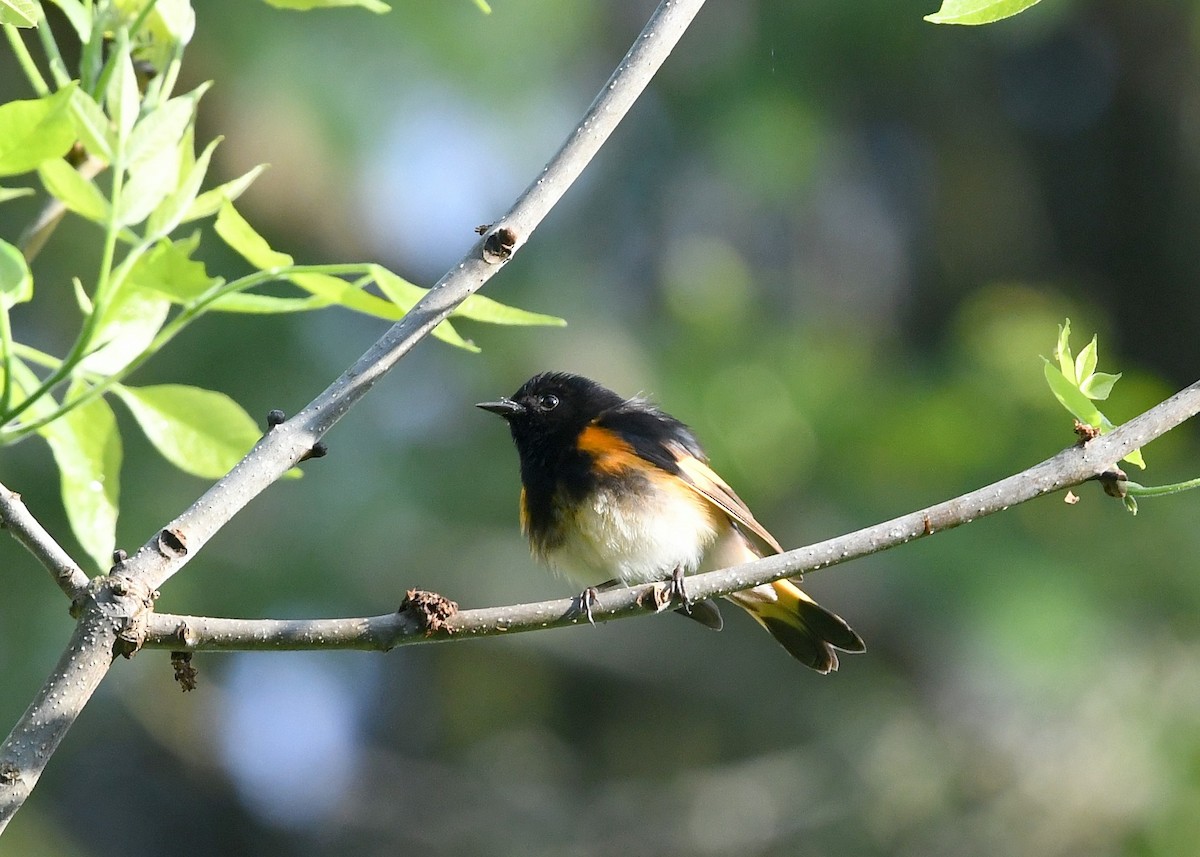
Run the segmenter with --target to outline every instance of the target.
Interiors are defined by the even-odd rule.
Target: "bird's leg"
[[[682,603],[679,609],[686,615],[690,616],[692,612],[691,603],[686,591],[685,580],[685,573],[682,566],[677,566],[672,573],[669,586],[669,591],[672,598],[679,598]]]
[[[598,596],[598,589],[595,587],[587,587],[581,592],[577,598],[577,603],[576,612],[583,614],[591,625],[595,625],[593,614],[593,609],[596,605]]]

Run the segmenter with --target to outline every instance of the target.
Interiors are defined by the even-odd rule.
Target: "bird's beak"
[[[476,403],[476,407],[480,408],[498,415],[506,419],[525,413],[526,409],[524,405],[507,398],[503,398],[497,401]]]

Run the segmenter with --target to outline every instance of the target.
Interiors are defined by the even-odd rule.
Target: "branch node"
[[[300,456],[299,461],[302,462],[311,459],[315,459],[325,457],[328,453],[328,448],[322,441],[316,441],[310,449]]]
[[[1098,428],[1077,419],[1074,422],[1074,433],[1078,436],[1080,446],[1099,436],[1101,432]]]
[[[416,589],[409,589],[397,612],[407,614],[417,619],[423,626],[427,637],[439,632],[452,633],[446,621],[458,612],[458,604],[437,593]]]
[[[194,646],[196,642],[196,637],[191,627],[185,622],[180,622],[176,627],[174,631],[174,635],[182,645],[190,647]]]
[[[656,613],[664,611],[672,602],[674,594],[671,584],[655,583],[652,587],[639,594],[636,599],[637,604],[645,610]]]
[[[1124,499],[1127,494],[1127,474],[1117,466],[1103,473],[1099,474],[1096,478],[1101,484],[1106,494],[1117,499]]]
[[[483,260],[489,264],[500,264],[510,259],[515,251],[518,238],[516,233],[511,227],[502,227],[492,232],[485,238],[482,252]]]
[[[282,424],[286,421],[286,413],[282,410],[277,408],[269,411],[266,417],[266,423],[268,427],[268,430]]]
[[[157,549],[164,557],[171,558],[182,557],[188,553],[185,534],[177,528],[167,528],[160,531],[156,544]]]
[[[18,766],[10,762],[6,762],[0,765],[0,783],[6,785],[10,785],[18,781],[21,777],[21,772]]]
[[[114,655],[118,655],[130,660],[141,648],[145,642],[147,626],[145,611],[139,611],[138,613],[123,620],[120,629],[117,633],[113,648]]]

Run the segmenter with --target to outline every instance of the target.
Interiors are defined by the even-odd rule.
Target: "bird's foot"
[[[687,594],[685,583],[685,574],[682,567],[676,567],[671,576],[669,584],[669,593],[672,598],[678,598],[681,602],[681,607],[678,609],[685,614],[690,616],[692,611],[691,602]]]
[[[598,591],[596,587],[587,587],[577,597],[577,603],[576,612],[583,614],[591,625],[595,625],[593,610],[597,603],[598,595]]]

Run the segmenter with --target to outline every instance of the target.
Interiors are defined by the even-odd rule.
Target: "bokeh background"
[[[487,294],[570,321],[563,330],[459,326],[484,349],[478,356],[427,341],[327,438],[332,454],[255,501],[161,593],[163,611],[249,616],[365,615],[389,611],[416,585],[476,607],[572,594],[531,562],[516,528],[517,461],[503,425],[470,405],[508,392],[545,367],[585,372],[628,394],[645,391],[697,429],[717,466],[786,546],[815,541],[953,496],[1041,460],[1073,441],[1069,418],[1047,393],[1039,355],[1051,356],[1059,321],[1071,317],[1079,346],[1098,331],[1102,368],[1125,373],[1105,411],[1121,422],[1197,378],[1200,245],[1200,8],[1182,0],[1049,0],[1011,21],[979,29],[928,25],[935,1],[713,0],[606,149]],[[740,614],[718,635],[673,617],[373,654],[199,655],[200,689],[181,695],[164,652],[146,652],[114,669],[0,844],[0,854],[70,857],[296,854],[565,855],[1194,855],[1200,837],[1200,540],[1195,497],[1145,501],[1137,518],[1090,487],[1074,507],[1053,496],[865,561],[810,576],[806,588],[853,623],[869,647],[828,678],[800,669]],[[609,74],[653,7],[649,0],[496,0],[490,17],[465,0],[396,3],[385,17],[354,9],[299,15],[240,0],[204,0],[181,87],[217,81],[201,105],[200,138],[224,135],[213,170],[224,181],[263,161],[272,165],[239,206],[275,246],[310,262],[379,260],[417,282],[432,284],[536,174]],[[206,317],[132,381],[193,383],[226,391],[255,415],[300,409],[385,329],[380,321],[333,310],[303,317]],[[53,665],[71,629],[64,601],[16,543],[0,538],[0,722],[12,724]],[[75,328],[69,276],[91,276],[98,236],[88,224],[65,222],[34,268],[41,300],[13,314],[18,336],[61,354]],[[136,548],[206,487],[162,463],[122,410],[126,440],[120,544]],[[49,451],[35,439],[0,453],[0,475],[69,547]],[[1146,449],[1150,484],[1192,477],[1200,465],[1195,428],[1187,426]],[[0,233],[11,241],[37,210],[36,200],[0,207]],[[0,50],[0,95],[29,97],[9,50]],[[204,253],[213,274],[242,270],[210,240]]]

